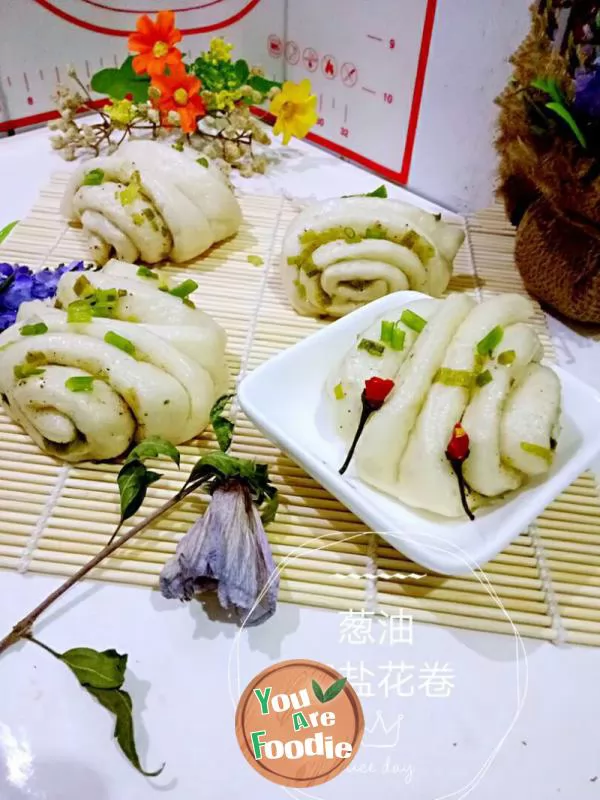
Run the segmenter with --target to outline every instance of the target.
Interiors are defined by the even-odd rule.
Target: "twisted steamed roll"
[[[460,487],[455,470],[446,454],[458,422],[468,435],[469,453],[462,467],[471,508],[521,487],[528,479],[548,472],[557,443],[561,406],[561,383],[553,370],[540,364],[542,349],[537,333],[525,321],[534,313],[530,301],[519,295],[499,295],[478,305],[465,295],[452,295],[444,301],[418,301],[396,314],[389,312],[369,329],[328,380],[327,394],[334,398],[340,431],[347,441],[354,435],[361,408],[361,393],[366,379],[375,376],[394,380],[395,386],[381,409],[371,416],[358,443],[355,458],[356,472],[364,481],[414,507],[455,518],[464,515]]]
[[[225,363],[225,333],[212,318],[195,307],[186,295],[196,284],[172,288],[154,273],[123,262],[111,261],[101,272],[67,273],[60,280],[57,297],[60,308],[52,308],[39,301],[21,304],[16,324],[0,334],[0,393],[9,413],[45,452],[71,462],[109,459],[119,456],[135,441],[157,435],[177,444],[193,438],[207,426],[213,402],[225,391],[229,380]]]
[[[89,237],[91,255],[97,263],[104,264],[112,254],[129,262],[141,261],[152,264],[165,259],[181,262],[197,257],[215,243],[236,233],[241,223],[241,210],[221,171],[205,158],[196,159],[190,151],[178,152],[169,145],[150,141],[128,141],[114,155],[93,159],[83,164],[75,171],[65,191],[61,211],[67,219],[80,222]]]
[[[437,216],[402,202],[381,198],[361,196],[326,200],[305,210],[292,222],[285,236],[280,267],[285,290],[294,308],[301,314],[312,316],[326,315],[340,317],[371,301],[396,291],[414,289],[438,298],[446,289],[452,273],[453,261],[464,239],[464,232],[448,225]]]

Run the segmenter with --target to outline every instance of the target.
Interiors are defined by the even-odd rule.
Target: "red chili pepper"
[[[389,379],[384,379],[377,377],[373,377],[365,381],[365,386],[363,394],[363,398],[373,410],[379,410],[393,389],[395,385],[394,381]]]
[[[446,450],[446,455],[457,478],[462,505],[465,512],[469,519],[473,521],[475,517],[469,506],[467,498],[466,486],[463,475],[462,465],[469,455],[469,437],[460,422],[455,424],[452,436]]]
[[[365,386],[361,396],[362,404],[362,412],[354,439],[349,450],[347,457],[343,465],[339,471],[340,474],[344,474],[350,463],[359,439],[364,429],[366,422],[372,413],[381,409],[386,399],[394,388],[395,384],[393,380],[373,377],[365,381]]]
[[[469,437],[460,422],[454,425],[453,433],[446,451],[446,455],[449,460],[461,463],[465,461],[469,454]]]

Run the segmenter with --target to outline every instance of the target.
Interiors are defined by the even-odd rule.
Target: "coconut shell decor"
[[[600,324],[600,0],[543,0],[532,7],[532,28],[512,59],[514,70],[512,80],[497,101],[500,108],[499,131],[496,143],[500,158],[500,178],[499,191],[511,221],[517,228],[515,259],[528,290],[542,302],[567,317],[585,323]]]

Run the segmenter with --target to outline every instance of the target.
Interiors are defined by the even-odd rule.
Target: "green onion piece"
[[[379,223],[375,223],[374,225],[366,228],[365,235],[365,239],[385,239],[387,235],[387,230]]]
[[[345,227],[343,233],[344,231],[344,237],[348,240],[353,240],[357,238],[357,234],[355,230],[353,228],[349,227]]]
[[[198,284],[194,281],[190,279],[185,280],[185,281],[169,291],[170,294],[176,297],[182,298],[186,298],[198,288]]]
[[[110,331],[105,334],[104,339],[106,343],[116,347],[128,354],[134,356],[136,351],[133,343],[127,339],[114,332]]]
[[[88,376],[75,376],[68,378],[65,382],[65,386],[69,391],[76,392],[91,392],[93,389],[93,385],[94,377]]]
[[[188,307],[195,309],[196,307],[195,303],[188,298],[187,297],[182,299],[183,304]]]
[[[73,286],[73,290],[75,294],[79,297],[88,297],[92,295],[95,291],[93,286],[85,275],[80,275],[75,282]]]
[[[533,443],[525,442],[521,442],[520,446],[523,451],[537,457],[544,459],[549,464],[551,464],[553,460],[553,453],[551,449]]]
[[[141,277],[148,278],[155,280],[158,280],[159,276],[153,271],[146,267],[142,266],[138,268],[138,269],[136,274]]]
[[[205,168],[209,168],[209,162],[207,158],[203,157],[196,159],[196,163]]]
[[[434,380],[435,383],[440,383],[446,386],[457,387],[470,388],[473,380],[473,375],[471,372],[464,370],[456,370],[449,368],[441,367],[436,374]]]
[[[78,300],[78,301],[71,302],[67,308],[67,323],[88,323],[92,321],[93,315],[91,306],[85,300]]]
[[[17,380],[21,380],[25,379],[29,377],[43,374],[45,370],[38,367],[34,364],[22,363],[24,364],[17,365],[13,367],[14,376]]]
[[[387,189],[385,185],[381,185],[376,189],[371,192],[364,195],[366,197],[372,197],[387,198],[388,194]]]
[[[145,218],[143,214],[137,213],[133,213],[131,218],[132,218],[133,223],[137,226],[139,226],[143,225]]]
[[[385,349],[384,345],[369,339],[364,338],[359,341],[358,348],[360,350],[364,350],[373,356],[378,357],[382,357]]]
[[[123,190],[118,194],[120,202],[122,206],[126,206],[134,202],[138,197],[140,193],[139,185],[132,182]]]
[[[340,400],[344,399],[346,395],[345,394],[342,383],[338,383],[334,388],[334,395],[336,400]]]
[[[391,348],[395,351],[401,351],[405,348],[405,343],[406,333],[396,324],[393,331],[391,344]]]
[[[476,375],[482,371],[485,364],[485,357],[481,355],[477,352],[475,352],[475,359],[474,371]]]
[[[503,338],[504,332],[503,328],[500,326],[495,326],[477,345],[477,352],[483,356],[491,356],[495,348],[499,345]]]
[[[104,171],[99,168],[95,168],[85,174],[83,184],[88,186],[99,185],[103,182],[104,178]]]
[[[485,370],[485,371],[477,375],[476,379],[476,383],[478,387],[483,387],[493,381],[492,375],[489,370]]]
[[[516,358],[516,352],[513,350],[504,351],[498,355],[498,363],[505,366],[512,365]]]
[[[293,281],[298,294],[299,299],[303,301],[306,300],[307,295],[305,286],[298,280]]]
[[[264,264],[264,260],[259,256],[253,255],[248,255],[247,257],[247,261],[251,264],[258,267],[263,265]]]
[[[424,319],[414,312],[406,308],[402,313],[400,321],[410,329],[418,333],[422,332],[428,322]]]
[[[180,140],[171,145],[173,149],[179,152],[183,152],[184,148],[184,143]]]
[[[381,328],[380,339],[384,344],[391,345],[395,326],[394,322],[384,320],[381,323]]]
[[[43,365],[48,363],[47,359],[44,353],[40,351],[31,351],[26,354],[25,359],[26,363],[30,365],[38,366]]]
[[[42,322],[26,325],[21,328],[20,332],[22,336],[27,336],[40,335],[46,333],[48,329],[47,325]]]
[[[287,261],[288,265],[293,266],[299,266],[302,260],[302,256],[288,256]]]

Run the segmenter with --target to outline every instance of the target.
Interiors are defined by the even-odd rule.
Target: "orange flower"
[[[186,73],[182,66],[171,70],[171,74],[153,77],[152,86],[160,92],[160,96],[154,101],[161,113],[163,125],[168,126],[169,122],[168,118],[169,112],[175,112],[179,114],[182,131],[192,134],[196,129],[196,119],[205,114],[205,106],[199,95],[201,83],[197,77]]]
[[[182,39],[182,34],[175,26],[175,20],[174,11],[158,11],[156,22],[152,21],[148,15],[143,15],[138,18],[136,26],[137,32],[131,34],[128,39],[129,50],[140,54],[133,58],[132,65],[136,73],[140,74],[147,73],[151,76],[158,76],[163,74],[167,66],[172,69],[181,64],[182,57],[181,53],[174,45]]]

